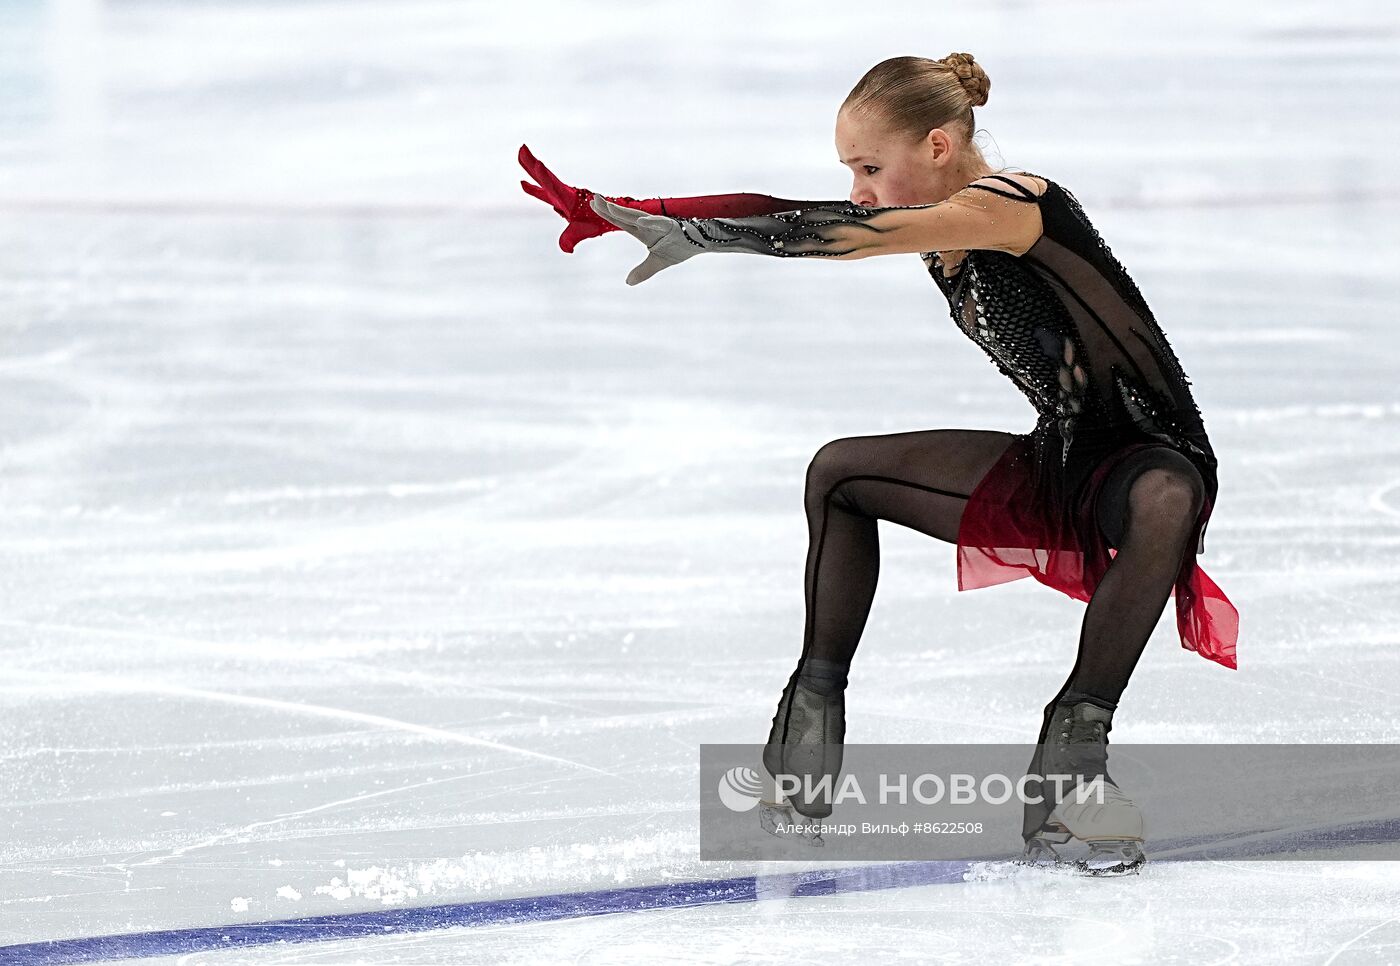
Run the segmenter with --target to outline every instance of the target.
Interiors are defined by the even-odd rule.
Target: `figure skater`
[[[1238,611],[1197,563],[1217,493],[1217,462],[1184,371],[1143,297],[1066,186],[1024,170],[993,170],[973,141],[974,109],[987,103],[990,80],[971,54],[958,52],[939,60],[904,55],[880,62],[860,79],[838,110],[834,134],[838,157],[854,174],[849,201],[797,201],[750,193],[682,198],[607,197],[562,183],[522,146],[519,160],[538,183],[521,182],[527,193],[551,204],[567,221],[560,248],[620,227],[645,243],[649,254],[625,279],[630,286],[702,252],[847,259],[916,252],[948,302],[954,322],[1027,397],[1039,416],[1028,434],[949,428],[835,439],[820,447],[807,468],[805,502],[809,534],[804,583],[806,618],[801,656],[782,693],[763,757],[770,773],[820,779],[840,771],[847,675],[871,607],[879,570],[878,520],[891,521],[955,545],[959,591],[1029,576],[1087,604],[1073,669],[1045,710],[1029,774],[1105,778],[1110,807],[1077,806],[1045,781],[1043,803],[1024,806],[1022,862],[1062,862],[1054,847],[1073,838],[1091,845],[1079,866],[1093,873],[1135,871],[1144,861],[1142,813],[1107,774],[1107,737],[1118,702],[1170,595],[1183,648],[1234,669]],[[781,806],[818,819],[831,812],[828,794],[796,794]]]

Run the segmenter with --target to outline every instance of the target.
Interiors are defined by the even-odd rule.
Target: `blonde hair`
[[[874,116],[896,133],[918,140],[935,128],[961,130],[965,144],[981,159],[980,149],[971,140],[976,127],[973,109],[987,103],[990,84],[987,74],[969,52],[954,52],[939,60],[913,56],[902,56],[886,59],[868,70],[846,97],[840,109]]]

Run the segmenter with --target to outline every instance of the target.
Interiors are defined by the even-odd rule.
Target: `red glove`
[[[521,145],[518,157],[520,164],[538,184],[523,180],[521,184],[526,193],[550,204],[568,223],[559,240],[560,249],[570,254],[579,241],[617,230],[616,226],[597,215],[590,206],[594,191],[570,186],[560,180],[532,155],[527,146]],[[701,217],[741,217],[795,210],[827,202],[794,201],[753,193],[717,195],[639,200],[628,196],[600,196],[611,202],[653,214],[682,218]]]

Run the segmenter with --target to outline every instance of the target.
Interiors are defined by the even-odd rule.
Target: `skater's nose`
[[[849,195],[849,199],[852,204],[864,207],[878,207],[877,203],[872,191],[868,187],[861,184],[857,181],[853,185],[852,189]]]

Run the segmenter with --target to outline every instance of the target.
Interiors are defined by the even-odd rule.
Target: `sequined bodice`
[[[1057,431],[1063,442],[1060,459],[1067,462],[1076,437],[1103,439],[1125,432],[1138,433],[1172,444],[1204,466],[1215,462],[1186,374],[1136,286],[1094,228],[1069,190],[1036,174],[1048,187],[1040,197],[1010,179],[1003,179],[1020,194],[1004,193],[1040,207],[1045,233],[1021,256],[987,248],[950,254],[949,267],[939,252],[922,254],[931,275],[947,298],[954,321],[1026,395],[1039,414],[1038,429]]]

